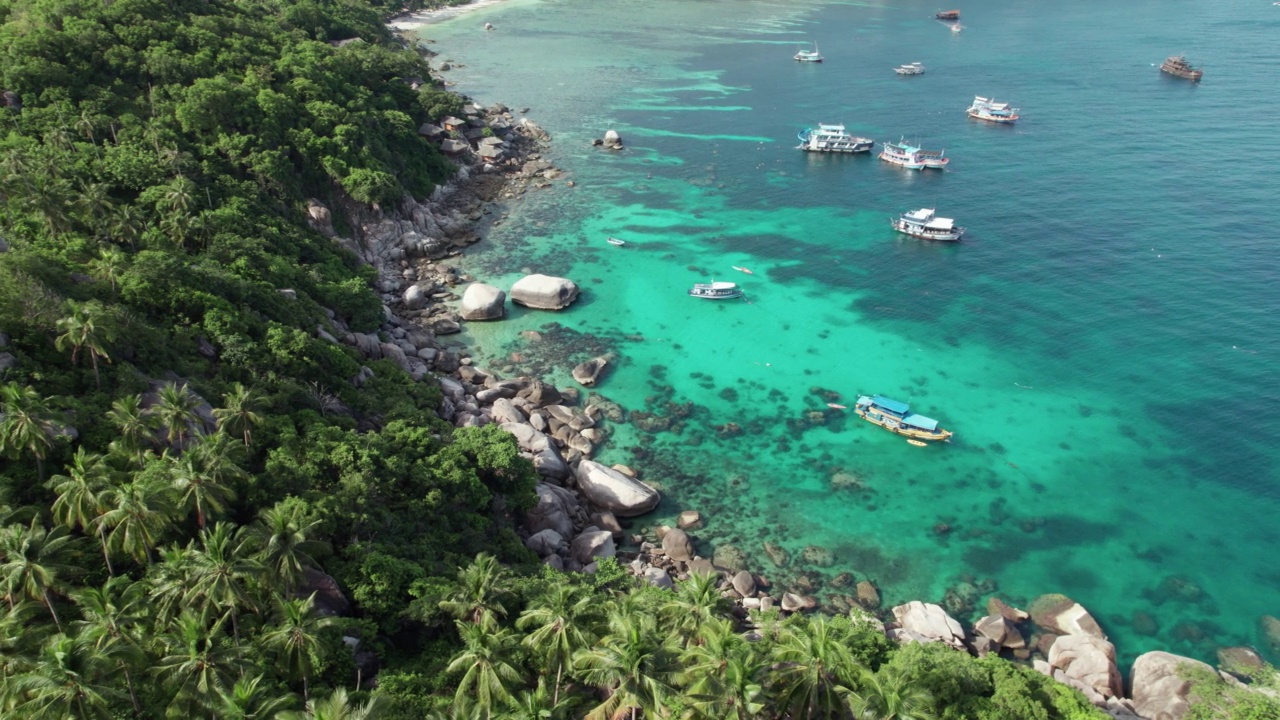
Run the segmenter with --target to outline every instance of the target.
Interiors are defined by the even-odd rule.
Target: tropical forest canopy
[[[406,48],[382,25],[390,6],[353,1],[0,0],[0,604],[0,715],[6,718],[571,717],[626,711],[648,717],[836,717],[858,712],[946,718],[1099,718],[1079,695],[1026,669],[931,647],[895,648],[856,620],[761,617],[761,639],[743,640],[712,581],[696,576],[673,593],[635,586],[616,564],[605,562],[596,576],[570,578],[537,566],[513,529],[532,501],[536,475],[510,437],[493,427],[456,430],[434,415],[441,396],[434,382],[415,383],[390,361],[367,361],[332,337],[346,329],[376,333],[385,319],[369,267],[303,222],[312,197],[332,207],[393,206],[406,195],[423,197],[453,169],[417,127],[460,110],[464,99],[443,90],[417,52]],[[320,610],[344,600],[351,603],[339,617]]]

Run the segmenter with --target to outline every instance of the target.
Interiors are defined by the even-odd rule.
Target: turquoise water
[[[584,298],[563,314],[516,311],[503,324],[470,324],[463,340],[507,372],[549,372],[564,380],[571,363],[598,352],[616,352],[619,366],[599,390],[632,412],[631,423],[616,426],[605,459],[636,464],[666,495],[653,524],[693,507],[710,518],[697,537],[705,554],[732,543],[784,588],[812,567],[772,568],[760,550],[766,539],[798,555],[810,544],[832,551],[834,565],[816,570],[827,578],[846,570],[878,582],[887,602],[940,599],[962,581],[1021,603],[1045,592],[1065,592],[1093,610],[1126,659],[1152,648],[1209,658],[1218,645],[1257,644],[1259,616],[1280,613],[1277,512],[1280,507],[1276,246],[1280,97],[1274,90],[1280,10],[1262,2],[968,2],[960,34],[931,19],[937,3],[511,0],[420,30],[457,68],[446,76],[478,101],[523,107],[555,137],[549,158],[569,173],[551,188],[531,192],[465,261],[478,276],[502,284],[532,270],[574,278]],[[954,158],[946,173],[916,173],[867,157],[817,157],[794,150],[796,132],[819,122],[840,122],[881,141],[907,136]],[[904,399],[957,433],[951,444],[921,448],[825,405],[833,391],[849,406],[860,391]],[[933,245],[892,233],[890,215],[934,204],[971,230],[963,245]],[[975,93],[1013,102],[1024,116],[1014,128],[977,123],[963,113]],[[741,283],[746,302],[716,303],[686,297],[690,284],[715,278]],[[1176,51],[1207,68],[1200,86],[1160,74],[1155,65]],[[616,155],[588,146],[610,127],[629,145]],[[790,55],[816,40],[827,63],[795,64]],[[891,68],[915,60],[927,65],[923,77],[898,77]]]

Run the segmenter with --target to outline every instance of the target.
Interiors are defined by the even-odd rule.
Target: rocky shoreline
[[[661,499],[658,490],[644,482],[640,470],[621,465],[606,466],[592,459],[616,425],[630,421],[627,410],[591,389],[607,372],[613,358],[605,353],[575,366],[572,375],[581,388],[558,388],[538,377],[506,377],[475,366],[467,348],[444,339],[467,322],[501,320],[508,292],[476,281],[459,265],[464,249],[478,241],[487,222],[499,220],[493,204],[560,183],[573,186],[542,154],[550,136],[534,123],[500,104],[484,108],[468,105],[462,118],[447,118],[443,128],[424,124],[421,133],[440,142],[460,169],[450,183],[437,188],[424,203],[408,198],[393,211],[348,203],[341,210],[350,221],[351,238],[336,234],[328,207],[314,200],[308,211],[312,227],[345,246],[376,268],[386,319],[377,334],[355,333],[334,319],[330,328],[316,328],[319,338],[355,347],[366,359],[390,359],[419,382],[438,382],[444,395],[438,414],[458,427],[498,424],[513,436],[542,479],[536,488],[538,503],[527,515],[522,531],[527,547],[556,569],[592,573],[601,558],[614,558],[633,574],[658,587],[669,588],[692,573],[718,573],[724,595],[732,599],[745,632],[752,632],[751,611],[777,609],[785,613],[820,610],[851,614],[879,627],[898,642],[940,642],[978,656],[993,654],[1030,664],[1045,674],[1081,690],[1089,700],[1117,718],[1177,719],[1187,714],[1189,685],[1179,677],[1185,667],[1215,671],[1227,682],[1242,683],[1236,676],[1193,659],[1160,652],[1145,653],[1133,664],[1127,696],[1113,646],[1088,611],[1064,595],[1042,595],[1023,612],[992,596],[985,616],[968,628],[952,617],[942,605],[912,601],[875,615],[880,608],[880,592],[873,582],[842,572],[828,583],[829,599],[822,603],[801,579],[779,588],[762,569],[766,560],[779,569],[791,562],[786,550],[766,541],[754,559],[734,546],[720,545],[710,559],[699,555],[693,534],[706,522],[697,509],[681,512],[676,527],[633,527],[632,519],[654,510]],[[511,302],[552,312],[571,305],[579,290],[571,280],[532,274],[510,287]],[[1229,648],[1220,653],[1223,668],[1236,669],[1262,664],[1262,658],[1250,648]],[[823,567],[822,548],[807,548],[798,561]],[[1268,617],[1267,634],[1280,648],[1280,622]],[[366,366],[351,382],[359,385],[374,372]],[[973,600],[995,589],[972,587]]]

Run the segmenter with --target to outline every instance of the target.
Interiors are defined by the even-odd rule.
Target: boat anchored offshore
[[[973,103],[967,110],[969,117],[980,120],[1001,123],[1013,123],[1019,119],[1019,109],[1009,107],[1009,103],[998,103],[991,99],[979,96],[975,96]]]
[[[816,41],[812,51],[806,50],[801,50],[796,53],[793,59],[800,62],[822,63],[824,59],[820,53]]]
[[[890,431],[916,441],[945,441],[952,437],[954,433],[938,427],[938,421],[916,414],[911,413],[908,404],[877,395],[859,397],[854,408],[855,413],[867,421],[880,426]]]
[[[964,228],[956,226],[953,219],[937,217],[934,208],[923,208],[905,213],[891,220],[892,227],[897,231],[921,239],[952,242],[959,241],[965,232]]]
[[[729,282],[713,281],[713,282],[696,284],[687,292],[690,296],[708,299],[732,299],[741,297],[743,292],[735,283]]]
[[[884,142],[879,158],[893,164],[911,169],[920,170],[925,168],[944,169],[950,160],[944,156],[945,150],[939,151],[924,150],[920,147],[908,144],[903,139],[898,143]]]
[[[935,14],[935,18],[939,20],[958,20],[960,16],[960,10],[947,10],[945,11],[940,11]]]
[[[924,66],[919,62],[912,62],[912,63],[901,65],[894,69],[894,72],[900,75],[919,75],[925,72]]]
[[[626,241],[618,238],[610,237],[606,239],[608,243],[615,246],[622,246],[626,245]]]
[[[1202,77],[1203,73],[1202,69],[1194,68],[1184,56],[1180,55],[1175,55],[1167,58],[1160,66],[1160,70],[1168,74],[1198,82]]]
[[[818,128],[808,128],[797,135],[801,143],[797,148],[811,152],[825,152],[854,153],[869,152],[874,144],[874,140],[850,135],[843,124],[819,124]]]

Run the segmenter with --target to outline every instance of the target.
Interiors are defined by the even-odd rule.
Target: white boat
[[[912,62],[914,63],[904,64],[894,69],[895,73],[902,75],[919,75],[925,72],[924,66],[919,62]]]
[[[822,63],[824,59],[823,57],[819,52],[817,44],[815,41],[813,51],[805,50],[801,50],[796,53],[793,59],[800,62]]]
[[[949,163],[949,158],[945,158],[945,150],[939,151],[925,150],[918,146],[907,144],[903,139],[898,143],[886,142],[882,143],[882,151],[878,157],[887,162],[910,169],[920,170],[925,168],[942,169]]]
[[[966,111],[970,118],[1000,123],[1013,123],[1019,119],[1019,109],[1009,107],[1009,103],[1000,103],[986,97],[975,96],[973,103]]]
[[[966,229],[956,226],[952,218],[937,217],[934,208],[923,208],[905,213],[896,218],[891,219],[891,225],[897,231],[920,239],[954,242],[960,240]]]
[[[964,26],[958,23],[954,23],[950,27],[952,33],[957,33],[961,32],[964,28]]]
[[[731,282],[714,281],[710,283],[697,283],[687,292],[690,296],[708,299],[732,299],[742,297],[743,291],[736,284]]]
[[[827,152],[852,153],[869,152],[875,143],[873,139],[850,135],[843,124],[819,124],[818,128],[808,128],[798,134],[798,139],[802,142],[797,148],[811,152]]]
[[[626,244],[626,241],[624,240],[612,237],[610,237],[606,240],[609,244],[617,246],[622,246]]]

